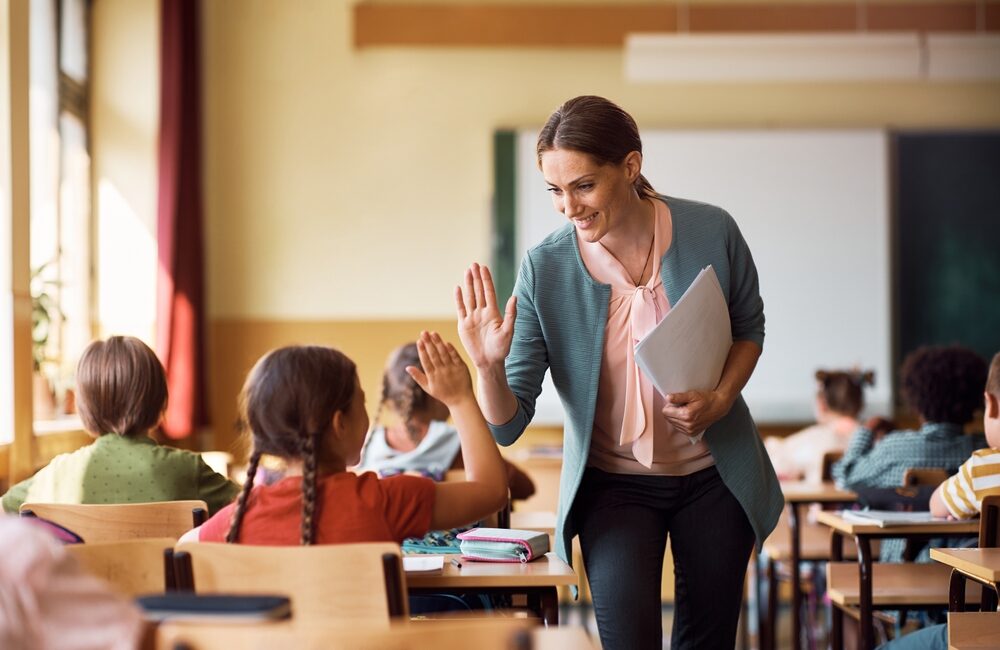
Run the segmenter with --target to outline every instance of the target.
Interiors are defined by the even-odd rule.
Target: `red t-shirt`
[[[435,483],[427,478],[405,475],[381,479],[372,471],[357,475],[347,471],[318,478],[317,485],[315,544],[325,544],[388,541],[401,543],[404,538],[424,535],[430,528],[435,492]],[[240,543],[260,545],[299,545],[301,540],[301,519],[302,499],[301,476],[287,477],[271,486],[255,486],[249,497],[238,539]],[[200,527],[199,540],[205,542],[223,542],[229,529],[235,502],[221,510]]]

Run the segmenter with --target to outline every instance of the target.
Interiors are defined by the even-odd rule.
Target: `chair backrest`
[[[828,451],[823,454],[821,462],[821,480],[825,482],[829,482],[833,481],[832,470],[832,465],[843,457],[843,452],[839,451]]]
[[[980,522],[979,539],[979,546],[982,548],[991,548],[1000,546],[1000,495],[988,495],[983,498]]]
[[[355,650],[359,648],[377,648],[381,650],[490,650],[528,650],[532,647],[530,631],[536,622],[529,619],[499,618],[478,618],[470,620],[437,620],[395,623],[390,626],[343,625],[335,623],[323,625],[298,625],[281,623],[213,624],[190,622],[165,622],[158,627],[156,635],[156,650],[210,650],[292,648],[304,650]]]
[[[117,542],[103,542],[67,545],[66,550],[84,570],[107,581],[119,592],[131,597],[143,594],[160,593],[174,588],[173,571],[173,549],[176,539],[169,537],[160,538],[140,539]]]
[[[939,485],[949,477],[949,473],[945,469],[937,468],[909,468],[904,472],[903,483],[904,486],[916,486]]]
[[[54,522],[76,533],[87,543],[94,542],[122,541],[132,539],[170,537],[175,540],[192,528],[204,523],[208,510],[206,503],[200,500],[175,501],[127,504],[72,504],[26,503],[20,507],[21,516],[34,516]]]
[[[392,542],[280,547],[213,543],[184,543],[175,547],[175,565],[179,589],[192,589],[197,593],[263,594],[285,595],[291,598],[293,621],[300,622],[344,621],[385,625],[392,618],[408,618],[408,607],[400,547]]]

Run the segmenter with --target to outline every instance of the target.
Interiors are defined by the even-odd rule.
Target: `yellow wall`
[[[159,118],[159,3],[155,0],[99,0],[92,5],[93,41],[91,51],[92,94],[91,100],[92,171],[95,225],[97,238],[97,271],[100,289],[95,312],[95,335],[132,334],[152,344],[155,316],[157,176]]]

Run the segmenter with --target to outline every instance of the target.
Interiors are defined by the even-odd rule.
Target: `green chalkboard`
[[[907,353],[922,345],[958,343],[973,348],[988,359],[1000,349],[1000,132],[901,132],[893,135],[894,217],[895,354],[896,368]]]

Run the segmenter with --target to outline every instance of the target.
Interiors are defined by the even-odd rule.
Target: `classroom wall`
[[[495,129],[538,125],[563,99],[586,92],[607,95],[625,106],[644,128],[725,127],[977,127],[1000,125],[1000,84],[967,83],[680,85],[631,85],[624,80],[622,54],[618,49],[398,48],[352,49],[352,1],[300,0],[294,4],[265,0],[215,0],[203,4],[206,258],[209,331],[209,377],[215,444],[224,449],[231,443],[236,390],[251,362],[271,345],[315,341],[341,346],[359,362],[371,411],[378,397],[378,377],[386,353],[397,343],[414,337],[423,326],[454,331],[452,289],[471,260],[488,261],[491,246],[492,134]]]
[[[92,6],[93,43],[91,49],[92,93],[91,97],[92,183],[94,218],[98,252],[96,270],[99,287],[94,314],[96,335],[127,334],[138,336],[152,346],[155,337],[157,180],[159,117],[159,3],[155,0],[97,0]]]

